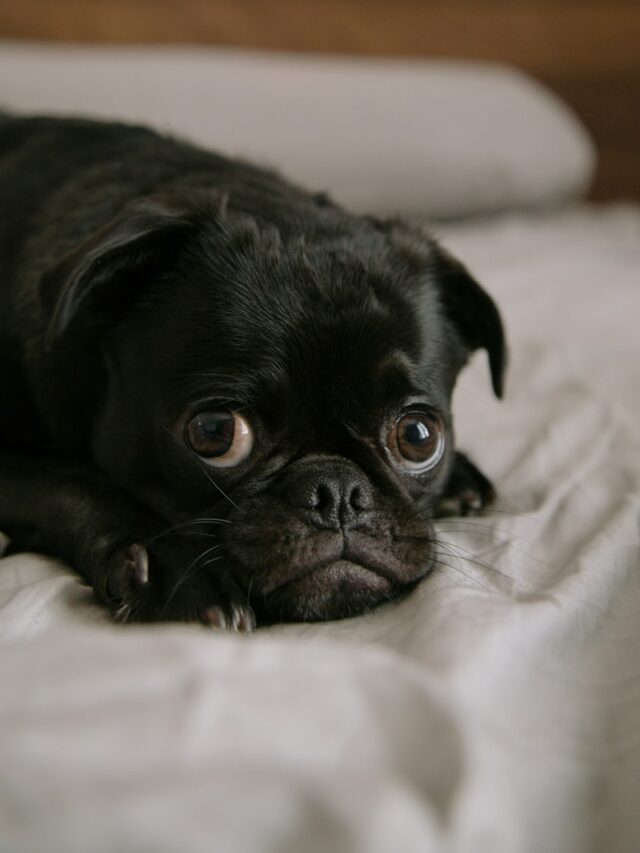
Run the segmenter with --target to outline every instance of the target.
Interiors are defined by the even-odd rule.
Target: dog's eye
[[[444,452],[445,444],[445,434],[444,425],[440,417],[422,412],[408,412],[398,419],[390,431],[387,438],[387,449],[395,461],[407,470],[417,473],[422,473],[431,469],[440,461]]]
[[[233,467],[248,457],[253,447],[253,432],[247,420],[240,414],[227,411],[202,411],[193,416],[187,423],[185,433],[187,442],[195,453],[211,465],[217,467]]]

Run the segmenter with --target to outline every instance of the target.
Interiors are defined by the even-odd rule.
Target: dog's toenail
[[[130,565],[136,583],[140,586],[146,585],[149,581],[149,568],[148,553],[145,547],[138,543],[133,543],[125,552],[125,557]]]
[[[209,626],[221,629],[225,629],[227,626],[227,620],[224,612],[220,606],[210,606],[203,612],[203,621]]]

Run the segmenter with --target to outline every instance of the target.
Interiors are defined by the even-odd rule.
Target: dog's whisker
[[[221,496],[229,502],[234,508],[239,509],[238,505],[235,502],[222,488],[211,476],[204,466],[197,457],[195,453],[194,456],[198,462],[199,466],[209,481],[215,488],[219,492]]]
[[[530,520],[535,520],[535,516],[531,514],[524,513],[520,513],[513,511],[503,509],[499,509],[492,506],[486,512],[486,517],[489,518],[495,514],[498,514],[519,519]]]
[[[219,555],[209,559],[203,562],[198,563],[197,569],[200,570],[206,566],[216,562],[222,559],[224,555]],[[223,578],[227,576],[229,572],[223,574]]]
[[[246,598],[246,602],[247,606],[250,606],[251,596],[252,591],[255,580],[255,575],[251,575],[249,582],[247,586]]]
[[[233,500],[212,477],[207,469],[207,467],[193,450],[185,446],[165,425],[164,430],[180,448],[182,450],[187,452],[192,457],[209,481],[225,500],[227,500],[234,508],[239,509],[238,505]]]
[[[178,528],[182,526],[185,526],[197,524],[228,524],[232,523],[229,519],[213,517],[198,516],[198,517],[181,522],[176,523],[171,529]]]
[[[205,371],[203,372],[195,372],[191,375],[203,378],[213,378],[222,379],[229,382],[231,378],[228,373],[217,372],[213,371]]]
[[[536,546],[534,543],[519,535],[511,532],[508,533],[497,528],[486,528],[485,525],[468,521],[464,519],[453,520],[452,518],[451,522],[461,526],[472,526],[471,535],[491,537],[495,531],[506,538],[494,542],[493,546],[490,550],[495,550],[508,545],[517,553],[529,560],[546,569],[552,569],[553,565],[520,548],[516,543],[520,542],[532,548]],[[436,529],[442,529],[440,520],[436,525]],[[444,532],[455,533],[455,528]],[[458,544],[457,547],[463,547]],[[460,532],[465,532],[464,529]]]
[[[439,524],[435,526],[436,533],[442,533],[448,535],[459,533],[467,534],[472,537],[483,537],[491,542],[484,546],[487,552],[494,551],[508,545],[528,557],[535,560],[536,558],[525,552],[519,551],[514,544],[514,539],[519,538],[514,535],[494,529],[483,529],[481,525],[476,529],[475,527],[470,530],[458,525],[448,528]],[[496,534],[502,535],[504,537],[500,539],[494,538]],[[533,544],[524,540],[529,546]]]
[[[171,528],[161,532],[144,542],[145,547],[149,547],[156,542],[161,539],[172,534],[180,532],[181,535],[194,537],[197,536],[207,538],[212,538],[219,539],[218,535],[199,530],[189,530],[182,528]]]
[[[420,500],[416,505],[410,513],[407,519],[411,521],[424,515],[433,512],[433,506],[430,504],[423,504]]]
[[[185,534],[213,537],[217,538],[217,535],[203,531],[192,531],[187,529],[193,526],[202,525],[231,524],[229,519],[216,518],[198,517],[198,518],[187,520],[183,522],[179,522],[161,531],[156,535],[145,541],[145,546],[148,547],[160,539],[177,532]]]
[[[449,543],[438,541],[437,546],[441,554],[458,562],[462,562],[479,568],[503,578],[511,583],[516,582],[516,579],[493,566],[475,555],[470,550],[466,553],[459,551]],[[485,589],[495,592],[493,587],[482,584]],[[475,579],[480,583],[479,579]]]
[[[533,543],[524,538],[521,534],[499,528],[492,525],[490,516],[485,516],[483,521],[475,521],[465,517],[457,517],[434,519],[434,527],[439,528],[445,525],[472,528],[486,535],[497,533],[509,538],[519,539],[529,545],[533,545]]]
[[[217,544],[206,550],[196,557],[178,579],[166,599],[162,612],[165,613],[168,606],[175,596],[180,588],[188,578],[200,568],[200,564],[202,559],[217,549],[220,549],[223,545]],[[220,554],[219,560],[222,556]]]
[[[448,555],[453,556],[459,559],[465,560],[499,576],[513,583],[518,582],[516,578],[498,569],[490,563],[483,559],[477,554],[455,543],[448,542],[438,539],[437,546],[442,549],[448,549]]]
[[[502,575],[506,577],[509,577],[487,562],[482,560],[480,556],[469,549],[455,543],[438,538],[435,540],[438,547],[442,549],[448,549],[449,554],[458,558],[470,561],[474,561],[479,565],[486,569]],[[513,578],[508,578],[512,580]]]
[[[434,570],[441,570],[445,569],[455,573],[461,576],[472,583],[475,586],[485,591],[485,587],[475,578],[458,567],[443,560],[438,560],[434,562]]]
[[[504,572],[498,569],[487,561],[482,559],[480,555],[455,543],[447,542],[439,540],[438,545],[443,548],[448,548],[448,553],[461,559],[464,559],[481,567],[487,570],[515,582],[516,579]]]
[[[486,592],[495,592],[491,588],[484,584],[477,578],[474,577],[457,566],[455,566],[440,559],[436,559],[433,564],[435,568],[446,568],[456,572],[479,587]]]
[[[124,601],[114,610],[113,615],[115,621],[124,623],[131,620],[131,614],[133,606],[130,601]]]
[[[161,610],[161,615],[165,615],[170,604],[173,600],[184,583],[188,580],[199,570],[200,566],[195,566],[195,561],[180,577],[176,582],[170,591],[165,601]],[[222,555],[221,555],[214,559],[222,559]]]

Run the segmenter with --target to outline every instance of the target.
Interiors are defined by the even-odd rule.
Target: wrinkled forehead
[[[372,402],[407,393],[417,379],[416,370],[420,352],[420,344],[414,319],[408,312],[403,318],[372,300],[372,304],[353,311],[345,310],[301,320],[292,338],[286,341],[281,354],[279,383],[289,388],[299,401],[310,408],[330,408],[353,415],[361,408],[370,408]]]
[[[400,300],[393,304],[385,304],[374,295],[356,304],[332,304],[326,301],[288,306],[285,314],[281,306],[271,304],[270,310],[244,312],[236,302],[228,315],[219,313],[215,336],[202,348],[192,341],[197,394],[252,407],[277,421],[285,411],[288,420],[338,420],[363,429],[384,410],[397,406],[410,397],[432,393],[437,405],[437,378],[423,371],[424,344],[415,312]]]
[[[368,269],[362,264],[322,258],[312,267],[292,260],[264,263],[255,257],[237,260],[223,270],[213,265],[191,268],[180,300],[165,313],[170,329],[162,332],[161,338],[175,342],[174,386],[180,397],[185,390],[190,399],[206,397],[270,409],[294,406],[298,412],[326,410],[353,420],[359,412],[382,406],[386,400],[440,387],[438,362],[442,354],[440,313],[435,294],[428,289],[419,295],[384,271]]]

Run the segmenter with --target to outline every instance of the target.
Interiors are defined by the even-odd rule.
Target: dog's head
[[[248,591],[261,619],[331,619],[352,614],[407,591],[428,572],[432,561],[431,513],[446,483],[454,454],[450,402],[455,378],[473,349],[487,349],[494,389],[500,395],[505,359],[502,327],[495,305],[464,268],[424,234],[401,223],[350,217],[319,198],[257,215],[192,194],[185,200],[147,199],[132,206],[63,261],[42,282],[42,297],[52,316],[49,333],[52,350],[74,352],[99,340],[106,373],[104,393],[85,387],[77,404],[93,394],[87,426],[95,459],[119,483],[171,523],[200,518],[224,520],[215,530],[224,551],[224,566]]]

